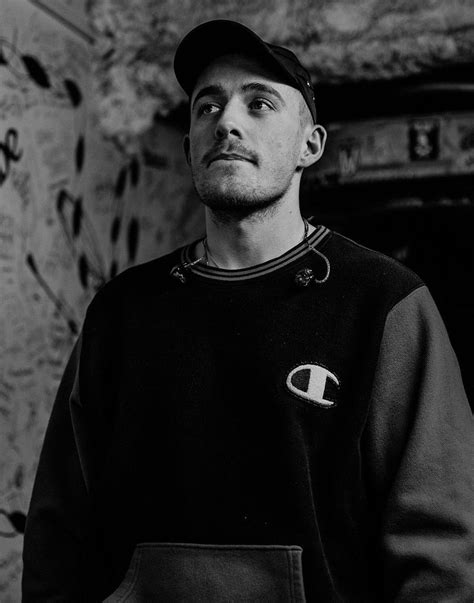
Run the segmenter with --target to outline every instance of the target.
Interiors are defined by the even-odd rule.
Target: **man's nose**
[[[242,137],[242,129],[241,118],[239,115],[239,110],[236,105],[229,103],[222,111],[216,124],[215,129],[215,137],[218,141],[224,139],[230,136],[234,136],[240,138]]]

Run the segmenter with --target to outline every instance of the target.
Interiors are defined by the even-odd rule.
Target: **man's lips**
[[[208,166],[215,161],[220,160],[228,161],[232,161],[236,160],[241,161],[253,162],[252,159],[246,156],[234,153],[221,153],[212,157],[208,163]]]

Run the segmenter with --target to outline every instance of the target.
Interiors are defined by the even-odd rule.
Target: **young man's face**
[[[305,146],[305,135],[313,126],[308,112],[308,120],[302,119],[301,105],[304,101],[300,93],[294,88],[279,81],[273,73],[255,59],[240,55],[225,55],[215,60],[202,72],[195,86],[191,100],[191,122],[189,136],[185,140],[185,147],[197,193],[205,204],[215,210],[223,210],[245,215],[267,208],[283,197],[296,177],[302,151]]]

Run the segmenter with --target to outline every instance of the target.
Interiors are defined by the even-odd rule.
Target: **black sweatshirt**
[[[473,423],[456,360],[444,326],[428,290],[417,276],[394,260],[360,246],[320,226],[308,239],[319,255],[304,242],[275,259],[251,268],[231,271],[208,267],[201,261],[190,267],[193,245],[123,272],[100,290],[88,308],[81,335],[64,374],[46,434],[28,516],[24,549],[23,602],[98,601],[111,595],[109,601],[428,601],[472,602],[474,596]]]

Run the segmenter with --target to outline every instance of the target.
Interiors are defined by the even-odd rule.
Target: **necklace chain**
[[[204,253],[205,261],[206,265],[210,265],[209,263],[209,259],[211,259],[215,266],[215,267],[219,268],[219,267],[216,261],[212,255],[209,249],[207,241],[207,237],[206,236],[203,240]]]
[[[210,264],[209,260],[211,260],[216,268],[220,268],[220,267],[211,253],[208,245],[207,236],[202,240],[204,251],[204,255],[200,259],[204,259],[207,266],[211,265]],[[305,241],[309,249],[314,250],[307,239],[309,230],[309,224],[307,220],[303,217],[304,227],[304,233],[301,242]]]
[[[207,236],[203,240],[204,254],[193,261],[184,263],[176,266],[171,270],[170,274],[176,278],[182,283],[186,283],[186,277],[184,272],[196,264],[204,260],[208,266],[210,257],[218,269],[219,267],[217,263],[212,256],[207,245]],[[304,219],[304,233],[302,241],[306,243],[308,249],[320,257],[326,263],[326,275],[321,279],[317,279],[310,268],[309,271],[311,274],[311,280],[316,283],[319,284],[325,283],[329,277],[331,269],[330,263],[327,257],[313,246],[308,239],[309,225],[308,220]]]

